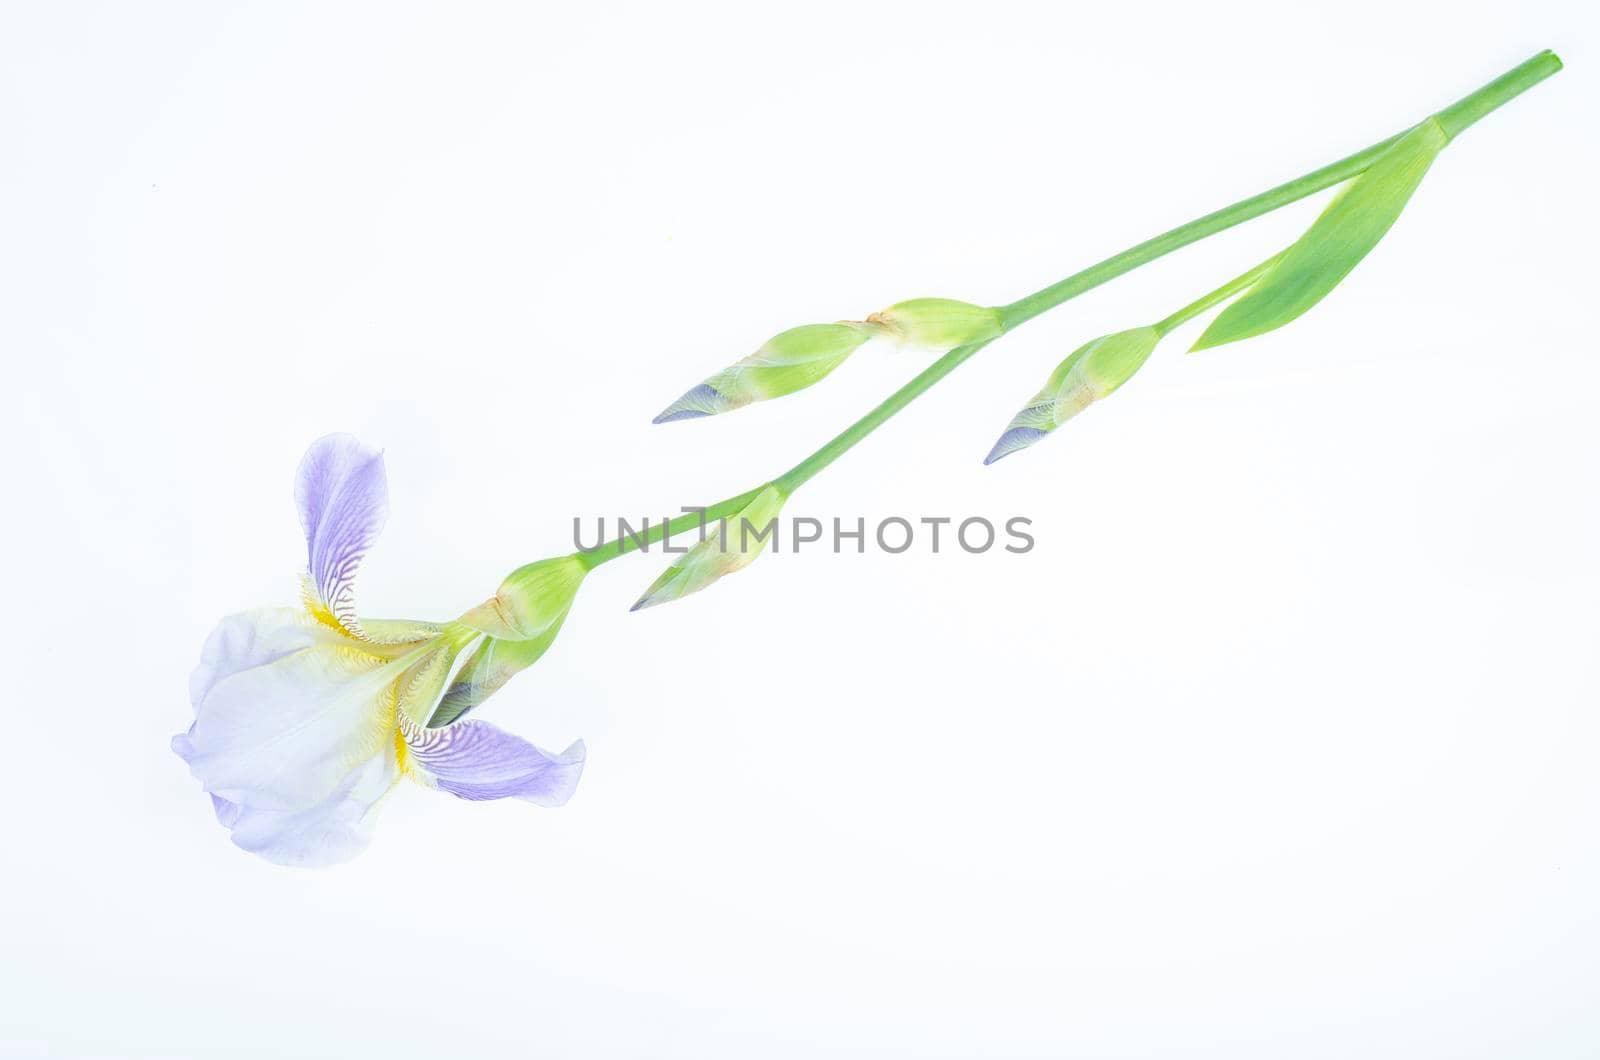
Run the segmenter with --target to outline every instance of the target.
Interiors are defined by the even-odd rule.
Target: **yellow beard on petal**
[[[437,782],[426,769],[418,763],[407,739],[408,730],[415,736],[420,736],[423,730],[409,722],[401,716],[395,735],[400,776],[409,779],[420,786],[433,790],[437,790]]]
[[[412,757],[402,729],[397,725],[393,734],[399,771],[401,776],[416,779]]]
[[[376,755],[388,754],[390,750],[391,735],[398,732],[398,680],[384,687],[371,708],[372,712],[361,727],[361,735],[346,747],[343,757],[347,768],[356,768]],[[376,658],[353,648],[343,649],[352,659],[359,658],[371,661]],[[394,662],[382,662],[381,668],[394,667]]]
[[[347,636],[351,634],[322,602],[309,576],[302,573],[301,580],[302,603],[309,615],[319,622]]]

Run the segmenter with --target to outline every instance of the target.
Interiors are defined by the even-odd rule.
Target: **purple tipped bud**
[[[1138,370],[1153,351],[1161,336],[1155,327],[1144,327],[1097,338],[1076,350],[1057,367],[1044,386],[1012,421],[983,462],[987,465],[1034,444],[1094,402],[1111,394]]]
[[[1047,431],[1031,427],[1013,427],[1006,430],[995,444],[983,462],[986,466],[992,464],[1002,458],[1031,445],[1046,436]]]
[[[726,411],[736,407],[733,402],[709,383],[701,383],[690,390],[655,417],[652,422],[659,424],[704,417]]]

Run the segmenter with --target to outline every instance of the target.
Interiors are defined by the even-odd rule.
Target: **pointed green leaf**
[[[1373,249],[1397,218],[1448,138],[1436,119],[1430,118],[1400,138],[1366,170],[1351,180],[1310,227],[1259,280],[1213,321],[1191,349],[1200,350],[1263,334],[1287,324],[1319,302]]]

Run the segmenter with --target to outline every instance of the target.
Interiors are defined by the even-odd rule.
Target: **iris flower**
[[[444,698],[476,704],[487,692],[464,684],[470,662],[451,684],[455,660],[476,641],[479,658],[502,643],[467,624],[357,619],[353,578],[388,514],[387,484],[382,455],[347,435],[330,435],[313,444],[298,469],[296,497],[309,551],[303,607],[253,610],[227,617],[212,632],[189,684],[195,722],[171,743],[210,796],[217,817],[239,847],[282,865],[325,865],[347,860],[368,846],[379,804],[405,778],[469,801],[515,798],[546,806],[565,804],[577,784],[585,756],[581,740],[555,756],[485,722],[460,720],[430,729]]]

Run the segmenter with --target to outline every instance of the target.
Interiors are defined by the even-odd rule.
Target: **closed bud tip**
[[[656,416],[653,422],[658,424],[719,414],[759,401],[785,396],[815,384],[831,372],[880,329],[861,321],[799,326],[778,334],[755,352],[697,385]]]
[[[728,398],[709,383],[701,383],[690,390],[655,417],[652,422],[658,424],[698,418],[718,414],[736,407]]]
[[[1029,446],[1046,436],[1047,431],[1039,428],[1022,426],[1023,427],[1009,427],[1000,437],[983,461],[985,466],[990,465],[1002,458]]]

